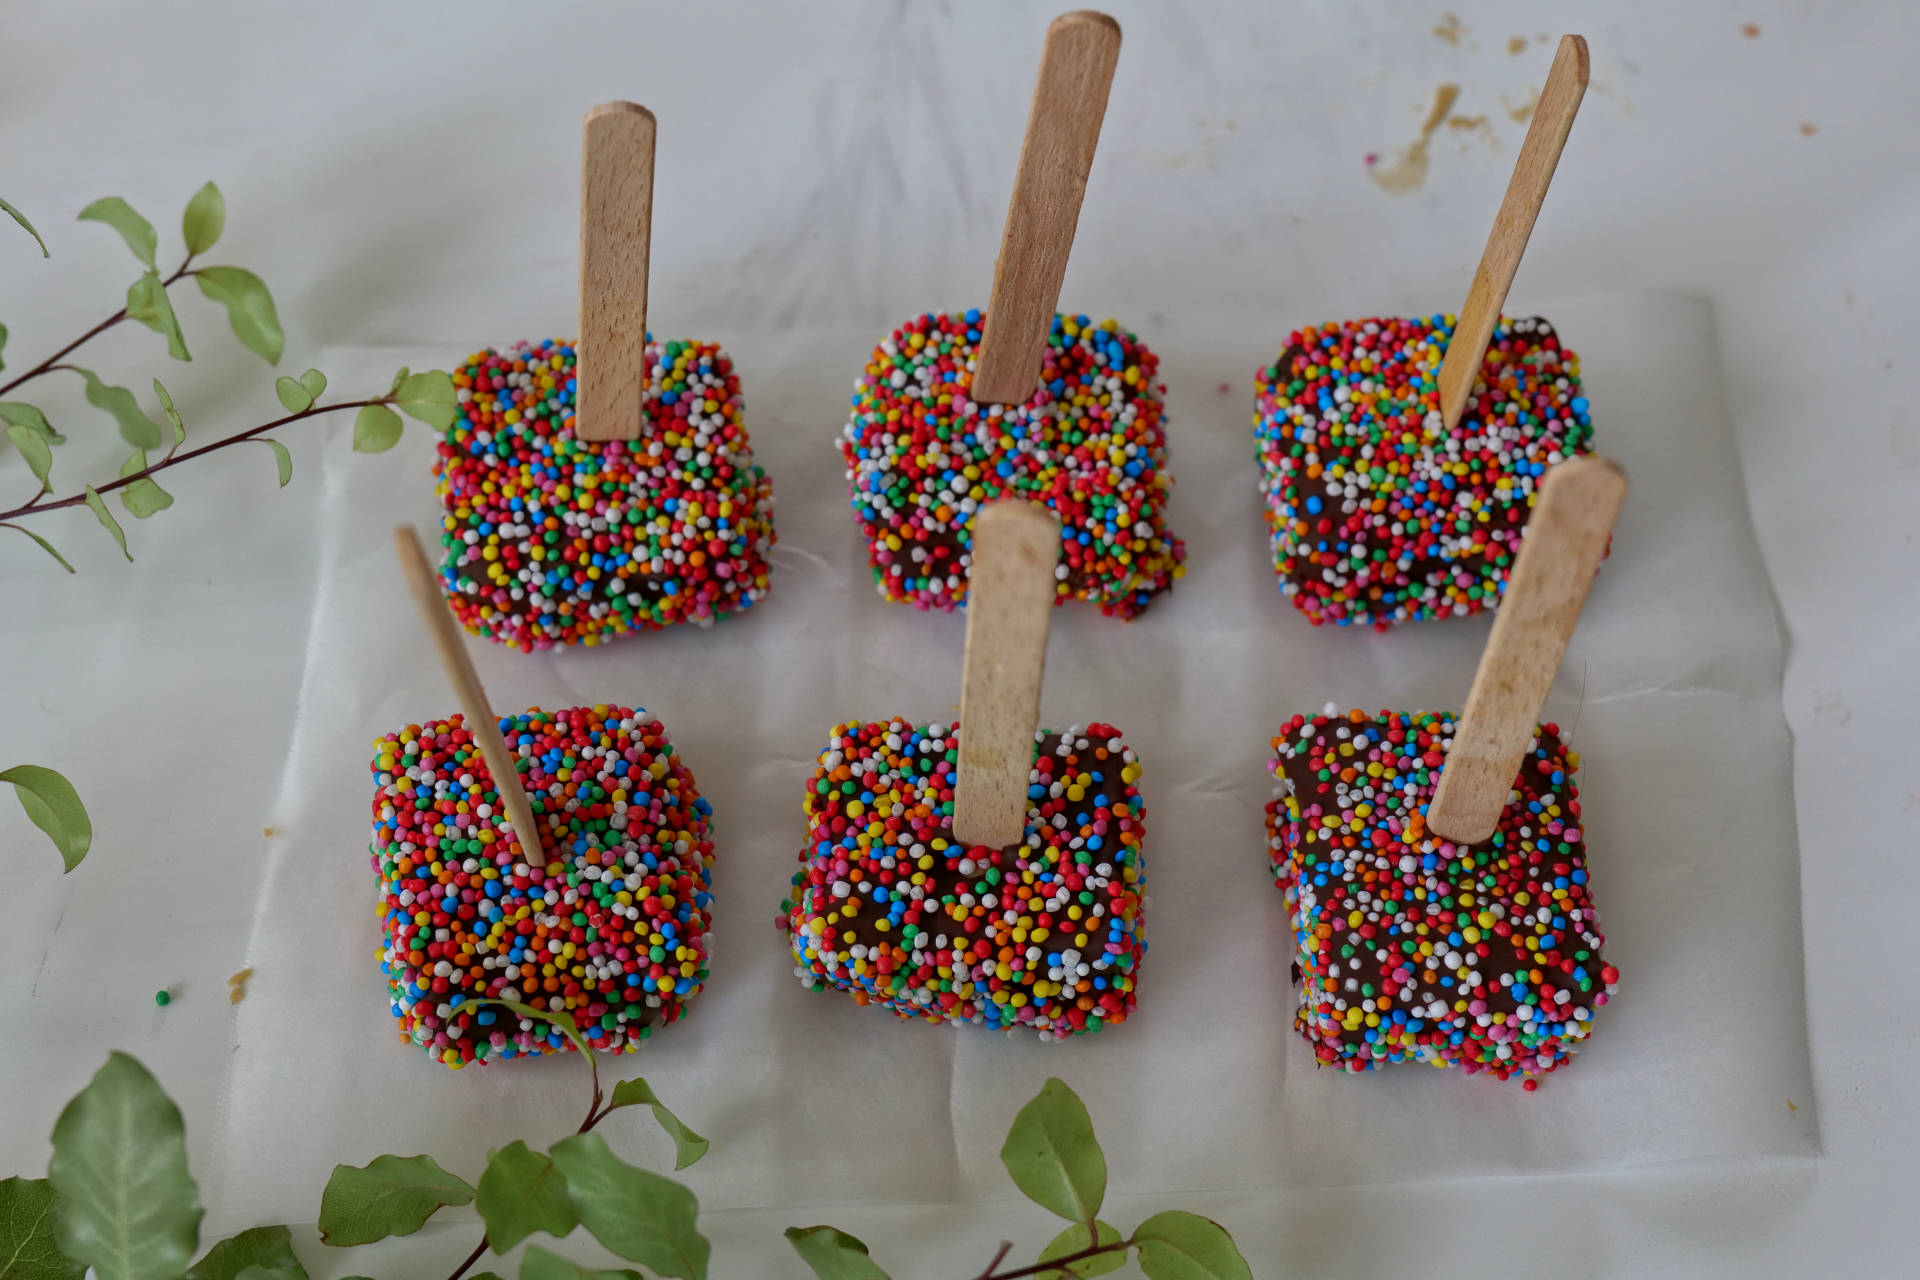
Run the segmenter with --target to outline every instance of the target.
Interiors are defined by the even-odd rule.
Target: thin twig
[[[461,1264],[449,1275],[448,1280],[459,1280],[485,1253],[489,1244],[488,1238],[484,1236],[480,1242]]]
[[[377,398],[313,406],[197,448],[169,456],[143,469],[97,487],[94,492],[104,495],[202,455],[253,439],[271,430],[310,417],[342,410],[395,403],[392,395]],[[34,512],[44,512],[87,503],[87,493],[81,492],[52,502],[40,503],[36,500],[11,510],[0,512],[0,522]]]
[[[89,341],[129,318],[126,309],[122,308],[104,321],[95,326],[36,366],[0,387],[1,396],[28,382],[62,366],[60,363],[65,357]],[[176,271],[162,281],[163,289],[185,277],[199,274],[188,269],[194,255],[190,254]]]
[[[1010,1251],[1012,1247],[1012,1241],[1002,1241],[998,1250],[977,1280],[992,1280],[992,1274]]]
[[[1045,1272],[1064,1269],[1070,1264],[1105,1253],[1124,1251],[1132,1246],[1132,1241],[1128,1239],[1090,1246],[1085,1249],[1044,1262],[1010,1271],[995,1273],[992,1268],[999,1263],[1011,1246],[1003,1243],[1000,1252],[988,1269],[978,1280],[1018,1280]]]

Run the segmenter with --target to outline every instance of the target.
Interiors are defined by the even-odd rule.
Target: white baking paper
[[[1087,1099],[1121,1192],[1298,1186],[1593,1170],[1718,1155],[1813,1153],[1789,737],[1781,707],[1782,640],[1726,421],[1711,308],[1696,299],[1627,295],[1541,307],[1582,358],[1601,450],[1626,464],[1635,488],[1545,715],[1574,728],[1595,892],[1622,988],[1576,1061],[1534,1091],[1412,1066],[1354,1077],[1323,1070],[1293,1031],[1285,915],[1265,862],[1266,744],[1285,716],[1332,702],[1374,708],[1458,707],[1488,629],[1485,618],[1373,632],[1311,628],[1279,594],[1266,556],[1250,428],[1253,371],[1285,338],[1246,350],[1247,319],[1175,312],[1131,320],[1163,358],[1170,394],[1174,529],[1189,542],[1190,574],[1132,625],[1075,605],[1057,614],[1043,705],[1047,724],[1114,722],[1146,767],[1149,946],[1138,1013],[1120,1028],[1061,1044],[913,1023],[801,988],[775,923],[800,839],[800,789],[830,726],[849,717],[948,718],[956,711],[964,619],[884,603],[871,588],[835,445],[852,379],[878,332],[753,330],[717,335],[739,359],[755,452],[774,477],[779,537],[770,599],[716,628],[640,636],[598,650],[528,655],[471,642],[497,708],[635,702],[659,714],[716,809],[714,975],[684,1021],[602,1071],[641,1075],[715,1146],[686,1177],[706,1209],[935,1203],[1004,1196],[998,1149],[1013,1112],[1054,1074]],[[369,746],[379,733],[455,709],[391,558],[390,526],[434,521],[429,432],[411,426],[397,453],[376,461],[329,448],[318,598],[250,952],[251,993],[237,1011],[214,1198],[234,1220],[276,1220],[317,1199],[330,1166],[428,1150],[469,1177],[505,1141],[570,1133],[585,1105],[585,1068],[571,1057],[451,1072],[398,1041],[380,973],[368,844]],[[462,352],[332,351],[322,363],[343,386]],[[668,1149],[638,1111],[608,1122],[616,1144],[663,1165]],[[260,1134],[305,1134],[298,1160]]]

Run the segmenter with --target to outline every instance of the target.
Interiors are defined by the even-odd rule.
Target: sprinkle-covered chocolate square
[[[1294,717],[1273,741],[1280,793],[1268,808],[1270,852],[1275,879],[1287,895],[1297,947],[1294,966],[1301,999],[1296,1024],[1322,1062],[1357,1071],[1404,1061],[1530,1078],[1558,1068],[1591,1031],[1594,1011],[1616,993],[1618,973],[1602,956],[1604,941],[1591,897],[1574,775],[1579,762],[1551,723],[1539,726],[1495,835],[1481,845],[1458,846],[1425,830],[1424,819],[1456,721],[1450,713],[1332,712]]]

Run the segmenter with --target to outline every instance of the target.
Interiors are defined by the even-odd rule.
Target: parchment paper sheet
[[[1124,317],[1161,354],[1170,392],[1174,530],[1189,541],[1190,573],[1171,595],[1130,626],[1076,605],[1057,614],[1043,708],[1049,725],[1104,719],[1120,727],[1146,767],[1149,950],[1138,1014],[1116,1030],[1054,1046],[967,1029],[912,1025],[800,987],[774,922],[800,842],[800,787],[832,724],[856,716],[946,719],[956,712],[964,619],[885,604],[871,588],[834,445],[852,378],[878,332],[767,329],[715,335],[740,361],[755,452],[774,476],[780,542],[769,600],[705,633],[685,628],[588,651],[529,656],[471,642],[497,708],[629,701],[659,714],[715,807],[719,845],[714,974],[686,1020],[602,1071],[643,1075],[715,1148],[687,1177],[706,1208],[937,1203],[1005,1195],[997,1152],[1010,1116],[1050,1074],[1067,1078],[1089,1105],[1123,1193],[1573,1172],[1728,1154],[1813,1154],[1788,732],[1781,708],[1782,641],[1728,432],[1710,307],[1697,300],[1635,294],[1540,306],[1582,358],[1600,449],[1625,463],[1635,489],[1545,714],[1575,728],[1596,895],[1623,988],[1578,1059],[1535,1092],[1409,1067],[1352,1078],[1321,1070],[1292,1031],[1285,916],[1264,864],[1267,741],[1285,715],[1322,706],[1458,707],[1487,631],[1486,618],[1371,632],[1311,628],[1277,593],[1259,515],[1250,427],[1252,372],[1286,336],[1247,350],[1249,324],[1203,313]],[[455,709],[393,564],[387,529],[401,519],[431,526],[430,432],[412,425],[396,454],[374,461],[328,447],[321,580],[250,955],[254,978],[236,1019],[214,1200],[236,1217],[278,1221],[288,1204],[315,1204],[331,1164],[427,1150],[468,1175],[508,1139],[570,1133],[584,1106],[584,1068],[571,1058],[452,1073],[398,1042],[379,974],[368,839],[369,747],[378,733]],[[321,361],[340,385],[375,382],[401,362],[446,364],[462,352],[352,349]],[[638,1113],[608,1122],[616,1144],[664,1167],[667,1148]],[[301,1159],[257,1137],[267,1131],[308,1135]]]

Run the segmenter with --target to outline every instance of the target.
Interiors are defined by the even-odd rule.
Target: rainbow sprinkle
[[[1037,1031],[1045,1039],[1060,1039],[1123,1022],[1134,1008],[1136,971],[1146,949],[1142,917],[1143,804],[1137,786],[1141,768],[1114,728],[1101,724],[1037,734],[1026,843],[1004,851],[952,843],[951,818],[960,726],[897,721],[837,725],[806,790],[807,839],[784,920],[802,983],[817,992],[833,987],[910,1019]]]
[[[1023,406],[982,406],[969,400],[975,351],[986,319],[981,311],[917,316],[880,343],[855,386],[851,420],[841,438],[853,508],[866,534],[875,581],[886,599],[949,612],[965,602],[972,512],[1005,493],[1046,503],[1064,526],[1058,595],[1095,602],[1106,614],[1132,618],[1184,573],[1185,545],[1166,530],[1165,505],[1173,478],[1165,474],[1164,387],[1156,381],[1158,357],[1110,319],[1096,326],[1084,316],[1056,315],[1035,395]]]
[[[1601,957],[1604,941],[1590,894],[1574,775],[1580,762],[1552,723],[1540,725],[1495,834],[1481,846],[1457,846],[1424,830],[1424,820],[1456,721],[1447,713],[1338,712],[1331,704],[1321,716],[1294,716],[1273,741],[1279,795],[1268,807],[1269,850],[1274,874],[1288,901],[1296,939],[1294,977],[1301,990],[1296,1025],[1322,1062],[1355,1071],[1408,1061],[1525,1078],[1525,1085],[1564,1064],[1591,1030],[1593,1011],[1617,993],[1618,972]]]
[[[1552,326],[1542,319],[1501,319],[1487,350],[1482,376],[1455,431],[1443,433],[1437,374],[1455,323],[1452,315],[1428,319],[1371,319],[1306,328],[1293,333],[1275,363],[1257,376],[1255,425],[1273,557],[1282,590],[1314,624],[1370,624],[1382,630],[1395,623],[1467,615],[1491,606],[1504,586],[1541,478],[1551,465],[1591,448],[1592,428],[1575,354],[1562,348]]]
[[[503,718],[500,725],[541,828],[542,856],[528,860],[512,833],[472,736],[459,716],[387,735],[375,743],[372,862],[380,880],[379,909],[383,932],[382,968],[403,1038],[452,1068],[571,1048],[554,1027],[496,1007],[462,1010],[468,1000],[492,996],[570,1013],[594,1049],[630,1053],[657,1028],[677,1021],[708,975],[712,812],[657,722],[643,710],[601,705]]]
[[[444,507],[442,583],[456,614],[470,632],[532,651],[575,642],[590,646],[627,633],[691,622],[702,626],[757,603],[768,590],[768,555],[775,541],[771,481],[754,462],[744,428],[738,377],[728,356],[714,343],[648,342],[647,429],[637,441],[584,442],[572,436],[575,348],[560,340],[471,355],[454,374],[461,412],[439,448],[436,476]]]

